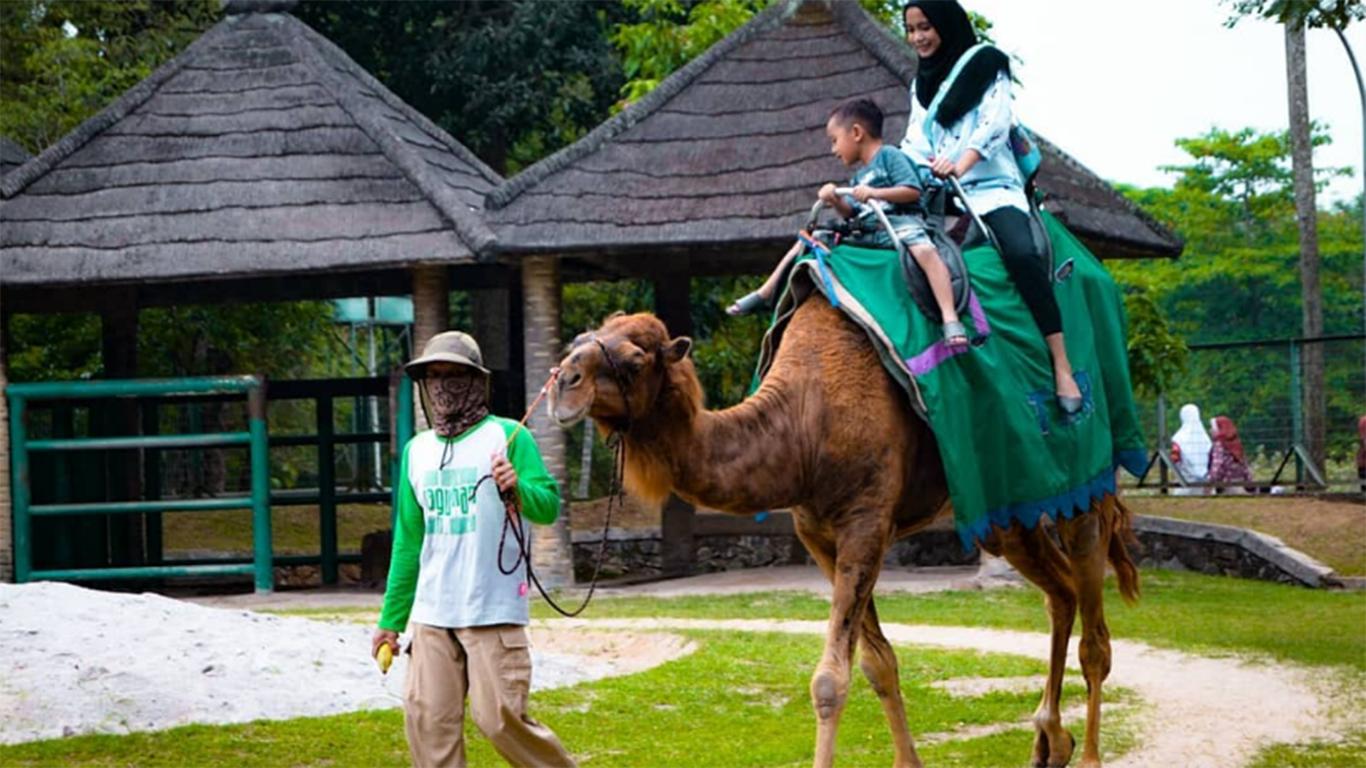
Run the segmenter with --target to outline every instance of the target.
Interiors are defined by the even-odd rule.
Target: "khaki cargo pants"
[[[531,675],[529,644],[525,626],[503,625],[458,629],[448,629],[413,623],[405,701],[405,728],[413,763],[420,768],[465,767],[464,704],[468,695],[471,715],[476,725],[510,765],[529,768],[575,766],[573,760],[550,729],[527,716],[526,711]]]

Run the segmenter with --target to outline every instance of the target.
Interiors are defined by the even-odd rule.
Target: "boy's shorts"
[[[932,244],[928,231],[922,222],[918,220],[897,222],[893,226],[899,241],[909,247]]]
[[[922,221],[918,219],[907,217],[893,223],[893,228],[899,241],[909,248],[924,245],[932,245],[932,241],[928,232]],[[871,247],[891,249],[895,247],[884,229],[880,227],[871,237],[867,236],[866,244]]]

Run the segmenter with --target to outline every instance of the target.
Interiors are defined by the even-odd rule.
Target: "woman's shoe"
[[[945,322],[942,327],[943,338],[947,346],[955,349],[969,346],[969,341],[965,325],[959,321]]]
[[[1078,388],[1078,395],[1075,396],[1065,395],[1059,392],[1055,393],[1057,402],[1060,409],[1068,416],[1074,416],[1082,412],[1084,405],[1084,395],[1076,381],[1075,376],[1071,376],[1072,384]]]
[[[742,316],[752,314],[761,310],[771,308],[768,297],[764,296],[760,291],[756,290],[742,297],[729,306],[726,311],[730,316]]]
[[[1055,397],[1061,410],[1068,416],[1074,416],[1080,413],[1083,409],[1084,405],[1084,401],[1082,397],[1065,396],[1060,394]]]

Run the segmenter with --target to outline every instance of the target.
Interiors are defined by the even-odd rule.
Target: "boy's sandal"
[[[969,346],[969,341],[965,325],[961,321],[945,322],[942,327],[943,337],[946,344],[952,348],[957,348]]]
[[[761,310],[770,308],[769,299],[757,290],[744,296],[737,300],[726,309],[727,313],[732,316],[742,316],[752,314]]]

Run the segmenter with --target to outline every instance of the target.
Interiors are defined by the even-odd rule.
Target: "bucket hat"
[[[461,331],[447,331],[434,336],[425,343],[421,356],[404,365],[404,369],[410,378],[418,381],[424,377],[426,366],[436,362],[444,362],[473,368],[486,375],[491,372],[482,365],[482,356],[479,346],[473,337]]]

